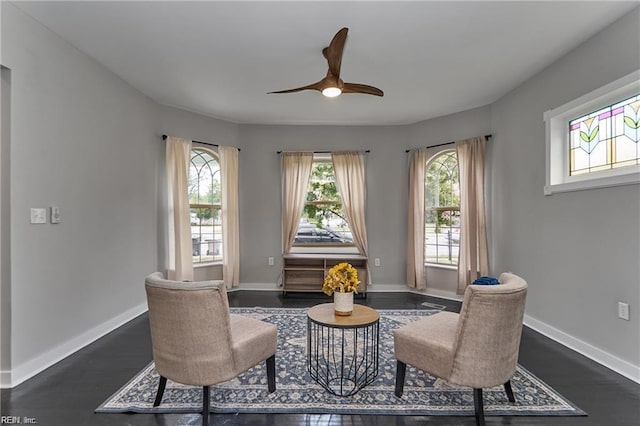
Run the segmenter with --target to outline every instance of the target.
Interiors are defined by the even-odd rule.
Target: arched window
[[[221,192],[220,167],[217,156],[214,152],[201,148],[192,148],[189,172],[189,195],[193,258],[194,264],[221,260],[223,255],[222,250]]]
[[[434,264],[457,265],[458,259],[460,236],[460,195],[458,162],[455,150],[447,150],[438,153],[427,162],[425,177],[425,262]]]

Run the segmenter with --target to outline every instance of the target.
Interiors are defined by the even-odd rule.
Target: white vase
[[[353,311],[353,292],[348,292],[344,293],[338,292],[334,292],[334,311],[336,315],[345,316],[351,315]]]

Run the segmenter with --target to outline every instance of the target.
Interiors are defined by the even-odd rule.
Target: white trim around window
[[[621,167],[613,169],[570,176],[569,171],[569,136],[568,125],[571,120],[636,94],[640,93],[640,69],[625,76],[570,102],[544,113],[546,148],[546,176],[544,194],[549,195],[556,193],[640,183],[640,166]]]

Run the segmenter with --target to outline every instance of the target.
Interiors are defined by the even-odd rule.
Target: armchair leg
[[[202,421],[202,425],[204,426],[208,426],[209,424],[210,399],[210,387],[208,386],[203,386],[203,402]]]
[[[275,366],[275,354],[266,360],[266,364],[268,384],[268,392],[271,393],[275,391],[276,389]]]
[[[152,407],[156,407],[160,405],[166,385],[167,381],[167,377],[160,376],[159,385],[158,383],[158,388],[155,400]]]
[[[405,379],[406,367],[406,363],[398,360],[397,363],[397,367],[395,387],[395,396],[399,398],[402,397]]]
[[[505,383],[504,384],[504,388],[507,395],[509,401],[513,403],[515,402],[515,398],[511,385],[510,380]]]
[[[483,405],[482,388],[473,388],[474,401],[475,413],[476,422],[477,426],[485,426],[484,412]]]

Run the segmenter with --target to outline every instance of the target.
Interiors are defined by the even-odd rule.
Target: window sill
[[[572,181],[566,181],[561,183],[548,185],[544,186],[544,195],[552,195],[556,193],[577,191],[600,188],[636,184],[640,183],[640,167],[635,167],[630,173],[610,175],[610,176],[596,178],[590,177]]]
[[[194,269],[198,269],[203,268],[215,266],[221,266],[223,265],[222,261],[214,261],[216,262],[201,263],[195,264],[193,265]]]
[[[309,245],[307,246],[293,246],[290,253],[295,254],[310,254],[308,253],[317,254],[360,254],[355,246],[315,246]]]
[[[440,269],[448,270],[457,271],[458,268],[457,265],[449,265],[430,263],[425,263],[424,266],[427,267],[433,268]]]

